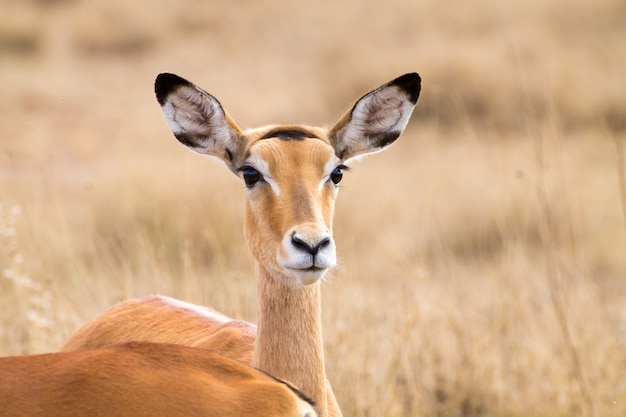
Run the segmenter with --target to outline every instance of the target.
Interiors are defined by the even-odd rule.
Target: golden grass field
[[[285,1],[0,0],[0,355],[55,351],[77,327],[119,300],[157,292],[217,308],[229,315],[255,321],[256,307],[254,267],[242,234],[244,186],[219,163],[187,152],[171,135],[153,95],[152,84],[157,72],[176,72],[214,94],[243,128],[282,122],[330,124],[360,95],[405,72],[418,71],[423,77],[423,92],[408,130],[392,148],[357,164],[342,183],[335,224],[340,265],[324,285],[323,300],[327,372],[345,416],[626,416],[626,197],[624,149],[626,145],[626,4],[621,0],[477,2],[391,0],[387,2],[326,1],[297,4]]]

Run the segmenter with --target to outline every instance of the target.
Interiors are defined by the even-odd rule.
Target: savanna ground
[[[55,351],[79,325],[123,298],[160,293],[211,306],[230,315],[254,321],[256,312],[254,269],[242,235],[244,186],[219,163],[187,152],[170,134],[151,90],[155,75],[163,70],[180,74],[213,93],[243,128],[282,122],[330,124],[360,95],[404,72],[417,71],[423,76],[423,92],[407,132],[391,149],[358,163],[342,183],[335,224],[340,265],[324,285],[323,303],[328,373],[345,416],[626,416],[626,194],[624,180],[626,128],[626,4],[621,0],[474,2],[392,0],[385,2],[327,1],[297,4],[288,1],[0,0],[0,355]]]

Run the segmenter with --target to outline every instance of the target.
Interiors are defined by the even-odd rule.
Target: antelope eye
[[[242,175],[247,188],[251,188],[258,182],[263,178],[260,172],[250,166],[241,168]]]
[[[330,180],[336,185],[342,180],[343,176],[343,171],[345,168],[345,166],[341,165],[334,169],[330,175]]]

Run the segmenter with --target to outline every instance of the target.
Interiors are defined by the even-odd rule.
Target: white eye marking
[[[336,169],[338,165],[340,165],[341,161],[339,158],[334,155],[332,155],[332,156],[326,164],[325,163],[324,170],[324,175],[321,181],[318,186],[318,190],[320,193],[323,187],[329,180],[331,173]]]
[[[270,174],[269,170],[269,166],[267,162],[258,156],[251,156],[245,164],[251,166],[262,174],[264,181],[268,183],[276,195],[280,195],[280,190],[277,183],[273,179]]]

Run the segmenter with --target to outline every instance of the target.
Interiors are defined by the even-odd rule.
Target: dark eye
[[[259,171],[251,167],[243,167],[239,170],[241,170],[244,181],[247,188],[251,188],[258,182],[263,178]]]
[[[342,180],[343,176],[343,171],[346,167],[342,165],[336,167],[330,175],[330,180],[336,185]]]

